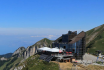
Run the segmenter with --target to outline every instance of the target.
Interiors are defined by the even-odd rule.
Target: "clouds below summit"
[[[43,28],[0,28],[0,35],[32,35],[30,36],[35,35],[40,35],[38,36],[42,35],[46,35],[44,36],[48,35],[49,38],[53,37],[53,35],[60,35],[65,34],[70,30],[68,29],[57,29]],[[78,32],[82,31],[78,29],[77,29]],[[69,29],[72,31],[77,31],[75,30]],[[85,30],[84,29],[84,31],[85,31]]]
[[[53,35],[48,35],[46,36],[30,36],[33,37],[45,37],[51,39],[54,37],[57,37]]]

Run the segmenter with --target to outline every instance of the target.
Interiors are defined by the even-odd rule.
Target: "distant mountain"
[[[1,61],[0,59],[0,70],[13,70],[13,68],[17,66],[21,61],[22,60],[24,59],[20,57],[19,58],[15,56],[13,57],[12,57],[5,61]]]
[[[0,55],[0,57],[10,58],[11,57],[13,53],[6,53],[8,54]]]
[[[86,32],[86,42],[87,52],[91,53],[95,53],[96,50],[100,50],[104,51],[104,23],[103,25],[96,27]]]

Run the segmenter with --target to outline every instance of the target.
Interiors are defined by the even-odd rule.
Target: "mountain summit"
[[[48,46],[46,47],[52,47],[52,42],[54,42],[46,38],[43,39],[37,42],[31,46],[28,46],[26,49],[23,47],[18,48],[13,54],[12,56],[18,55],[18,57],[22,57],[26,59],[31,56],[35,54],[36,52],[37,54],[37,48]]]

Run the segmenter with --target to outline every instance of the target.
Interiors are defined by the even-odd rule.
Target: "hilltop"
[[[40,47],[47,46],[48,47],[52,47],[52,42],[55,42],[46,38],[43,39],[37,42],[33,45],[34,47],[34,45]]]

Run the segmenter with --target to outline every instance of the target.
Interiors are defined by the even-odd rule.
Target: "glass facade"
[[[55,42],[55,43],[53,43],[53,47],[64,48],[66,51],[71,52],[76,55],[75,56],[77,59],[81,59],[85,52],[85,32],[82,32],[82,34],[79,35],[78,37],[76,36],[77,35],[77,32],[72,32],[70,31],[68,32],[68,34],[64,34],[64,35],[62,35],[62,42]],[[74,41],[72,43],[70,43],[73,37],[74,38]],[[84,34],[84,35],[83,34]],[[83,36],[82,35],[83,35]],[[82,36],[82,37],[81,36]],[[75,38],[74,37],[75,37]]]

